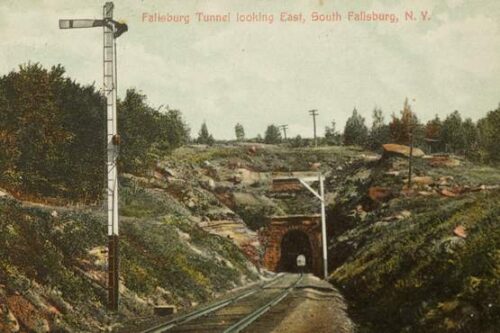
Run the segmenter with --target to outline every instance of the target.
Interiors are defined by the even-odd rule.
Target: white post
[[[319,177],[320,186],[321,206],[321,217],[322,239],[322,247],[324,275],[324,277],[325,281],[328,277],[328,270],[327,249],[327,245],[328,247],[327,240],[326,220],[325,207],[324,182],[324,180],[322,175],[320,172]]]
[[[112,2],[108,2],[104,5],[103,12],[103,19],[105,23],[103,26],[103,49],[104,93],[106,97],[107,123],[107,195],[108,217],[108,294],[109,308],[116,311],[118,307],[119,262],[118,253],[118,236],[119,232],[118,209],[118,183],[117,160],[119,140],[117,134],[117,120],[116,101],[117,97],[116,86],[116,69],[115,65],[116,57],[116,50],[114,25],[106,24],[106,21],[111,21],[113,17],[113,10],[114,6]]]
[[[119,223],[118,210],[118,176],[117,167],[118,147],[120,140],[117,131],[117,113],[116,109],[117,97],[116,48],[116,38],[128,30],[128,25],[113,21],[113,10],[114,6],[112,2],[106,2],[103,8],[103,20],[87,19],[63,19],[59,20],[59,29],[65,29],[103,27],[103,92],[106,98],[107,128],[107,158],[106,162],[107,178],[108,246],[108,305],[109,309],[115,311],[118,309],[119,276],[119,254],[118,227]]]
[[[106,97],[107,108],[107,176],[108,218],[108,236],[118,235],[118,223],[116,195],[118,186],[117,181],[117,170],[116,166],[117,154],[117,147],[114,142],[117,127],[116,120],[116,92],[115,87],[116,83],[115,70],[115,53],[114,32],[111,26],[103,25],[104,35],[104,49],[103,53],[104,79],[104,93]],[[113,4],[108,2],[104,7],[104,19],[112,19],[113,8]]]

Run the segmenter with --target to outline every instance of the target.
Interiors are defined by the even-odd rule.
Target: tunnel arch
[[[274,272],[295,270],[297,252],[307,252],[302,254],[307,255],[305,272],[310,272],[318,276],[322,276],[322,258],[321,253],[322,249],[321,242],[321,217],[318,213],[313,215],[300,215],[270,216],[266,222],[265,226],[259,234],[259,238],[264,248],[264,252],[261,261],[263,266],[267,269]],[[295,266],[290,267],[294,262]]]
[[[299,269],[296,264],[297,256],[301,254],[305,256],[306,260],[306,265],[303,271],[306,272],[311,272],[313,263],[313,252],[311,243],[308,234],[303,231],[295,229],[296,230],[291,230],[284,234],[281,240],[280,249],[280,258],[278,266],[278,271],[289,272],[299,272]]]

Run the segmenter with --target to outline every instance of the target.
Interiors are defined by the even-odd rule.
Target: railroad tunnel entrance
[[[302,254],[306,259],[306,265],[303,271],[306,272],[311,272],[312,256],[312,251],[308,235],[302,231],[298,230],[292,230],[284,235],[281,241],[281,255],[278,267],[278,271],[291,272],[299,272],[300,269],[297,266],[297,257]]]
[[[322,273],[321,240],[321,220],[320,215],[290,215],[288,216],[276,216],[270,217],[262,231],[259,235],[261,243],[264,247],[264,254],[262,260],[263,266],[269,270],[276,272],[282,271],[293,272],[297,272],[296,260],[298,255],[303,254],[306,259],[306,263],[305,272],[311,272],[320,277]]]

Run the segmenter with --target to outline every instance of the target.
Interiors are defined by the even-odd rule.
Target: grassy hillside
[[[105,311],[106,249],[106,219],[103,207],[53,207],[20,202],[6,194],[0,198],[0,294],[1,328],[17,326],[40,332],[49,330],[94,332],[118,328],[119,324],[151,315],[154,304],[174,304],[180,307],[188,307],[258,277],[254,265],[262,251],[258,239],[258,231],[268,216],[317,212],[319,202],[306,191],[288,194],[272,193],[271,187],[272,174],[319,169],[326,175],[327,220],[330,237],[329,255],[332,272],[331,279],[350,301],[350,312],[362,333],[389,332],[492,332],[499,326],[500,234],[498,218],[500,203],[500,172],[496,168],[472,164],[463,160],[415,159],[413,172],[414,182],[410,189],[407,184],[408,159],[397,157],[380,157],[353,147],[290,148],[270,145],[229,145],[209,147],[197,146],[179,148],[142,177],[123,173],[120,187],[122,299],[120,313],[112,316]]]
[[[96,332],[114,327],[116,323],[134,317],[151,315],[153,304],[171,304],[184,307],[207,300],[220,293],[253,279],[257,276],[244,254],[230,241],[223,237],[206,233],[197,226],[195,217],[189,214],[188,210],[164,193],[159,194],[123,181],[121,217],[121,308],[118,314],[112,316],[106,312],[106,219],[100,210],[86,210],[25,204],[7,196],[0,198],[0,299],[2,314],[13,319],[1,321],[0,328],[4,329],[11,325],[38,332],[62,331]]]
[[[352,318],[359,324],[361,332],[495,332],[500,325],[500,251],[500,191],[483,189],[500,185],[500,174],[498,169],[474,165],[464,161],[453,167],[431,166],[429,161],[417,159],[415,164],[414,185],[408,190],[406,179],[407,160],[399,158],[389,158],[378,162],[370,171],[369,176],[359,188],[361,195],[351,215],[345,219],[350,226],[347,231],[333,240],[330,251],[332,256],[340,256],[336,261],[336,268],[331,277],[333,282],[341,287],[350,302]],[[369,199],[367,193],[370,187],[382,188],[390,193],[387,197],[376,200]]]

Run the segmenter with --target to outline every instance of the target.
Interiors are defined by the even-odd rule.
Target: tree
[[[464,130],[461,116],[458,111],[454,111],[453,113],[449,114],[443,122],[441,133],[441,140],[445,146],[445,151],[450,151],[454,153],[463,153],[466,146],[466,142]]]
[[[183,145],[189,141],[190,131],[189,127],[185,122],[180,111],[178,110],[168,110],[166,114],[161,114],[160,119],[160,128],[162,135],[162,139],[167,142],[169,150],[177,148]]]
[[[431,152],[440,151],[444,150],[444,145],[441,140],[442,122],[437,114],[436,114],[434,119],[431,120],[426,123],[424,131],[425,133],[425,137],[431,150]]]
[[[477,156],[477,152],[479,136],[478,130],[471,118],[467,118],[462,124],[465,142],[465,155],[473,159],[473,156]]]
[[[198,135],[197,143],[202,144],[213,145],[215,141],[213,137],[209,132],[207,127],[206,122],[202,122],[204,123],[202,124],[199,132]]]
[[[0,78],[0,183],[11,190],[23,194],[57,197],[88,202],[98,201],[102,197],[103,181],[105,177],[106,145],[106,125],[105,98],[92,86],[83,86],[64,76],[65,70],[60,64],[48,70],[37,64],[28,64]],[[121,139],[119,161],[119,172],[137,172],[142,171],[156,161],[158,156],[186,142],[189,132],[177,110],[161,113],[147,105],[145,96],[133,90],[128,90],[124,101],[118,101],[119,132]]]
[[[336,123],[333,119],[330,126],[326,126],[325,129],[325,140],[328,145],[339,145],[340,143],[340,135],[336,130]]]
[[[486,162],[492,162],[496,163],[500,162],[500,145],[498,144],[500,141],[500,105],[496,110],[488,112],[487,116],[479,120],[477,126],[478,130],[478,134],[479,152],[481,161]]]
[[[436,114],[434,119],[428,121],[425,127],[425,136],[426,138],[435,140],[439,140],[441,136],[442,127],[442,123],[438,115]]]
[[[358,112],[356,108],[354,108],[351,116],[346,122],[344,130],[344,144],[349,145],[365,145],[368,134],[368,130],[365,124],[365,120]]]
[[[239,123],[238,122],[235,126],[235,133],[237,141],[244,141],[245,137],[245,133],[243,125],[242,125]]]
[[[282,136],[281,138],[281,133],[278,127],[273,124],[272,124],[267,127],[264,137],[264,142],[270,144],[277,144],[281,142]]]
[[[415,113],[411,110],[411,106],[408,102],[408,100],[406,97],[404,104],[403,110],[401,110],[401,118],[397,118],[395,114],[392,115],[392,120],[389,125],[391,137],[391,140],[395,143],[409,145],[410,141],[410,134],[413,133],[413,137],[414,141],[417,145],[422,143],[424,134],[424,129],[420,126],[418,118]]]
[[[370,149],[380,149],[382,145],[390,141],[390,131],[389,126],[385,124],[384,119],[383,113],[381,109],[375,108],[372,115],[372,126],[370,131],[369,138],[367,145]]]
[[[300,135],[295,136],[297,137],[292,138],[289,142],[290,146],[294,148],[298,148],[306,146],[306,142],[304,141]]]
[[[20,65],[18,73],[13,71],[6,76],[2,77],[1,84],[4,93],[3,102],[5,108],[2,122],[4,141],[7,141],[7,146],[13,155],[2,157],[12,169],[7,171],[15,173],[17,178],[19,190],[23,192],[43,193],[47,195],[56,195],[58,183],[51,181],[59,176],[57,172],[65,159],[65,152],[61,149],[71,138],[71,134],[64,126],[62,120],[64,116],[63,111],[55,102],[54,96],[59,88],[59,79],[63,72],[60,67],[54,68],[50,71],[37,64]]]
[[[118,102],[119,132],[123,142],[120,148],[119,165],[122,171],[140,173],[145,171],[154,165],[161,156],[167,154],[174,149],[186,143],[189,137],[189,129],[183,120],[180,111],[167,109],[167,112],[161,112],[148,105],[146,96],[133,89],[129,89],[126,93],[125,99]]]

